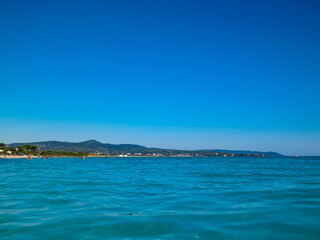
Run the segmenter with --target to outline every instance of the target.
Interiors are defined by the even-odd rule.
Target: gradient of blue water
[[[285,158],[87,158],[83,161],[79,158],[52,158],[48,160],[43,159],[25,160],[0,160],[0,239],[172,239],[305,239],[320,239],[320,159],[314,158],[303,159]]]

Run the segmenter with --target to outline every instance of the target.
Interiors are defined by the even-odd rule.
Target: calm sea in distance
[[[320,158],[289,158],[217,157],[215,158],[87,158],[83,161],[79,158],[56,158],[27,160],[23,159],[0,159],[0,239],[55,239],[62,240],[79,239],[83,240],[96,239],[228,239],[265,240],[289,239],[320,240]]]

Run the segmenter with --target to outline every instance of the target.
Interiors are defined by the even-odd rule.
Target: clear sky
[[[152,1],[38,0],[0,0],[0,86],[1,90],[0,129],[0,142],[10,142],[53,140],[80,141],[90,139],[111,143],[136,143],[151,147],[190,149],[216,148],[273,151],[291,155],[320,155],[320,2],[316,0],[260,1],[248,0],[196,1]]]

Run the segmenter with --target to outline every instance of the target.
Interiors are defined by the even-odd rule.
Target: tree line
[[[16,148],[10,147],[3,143],[0,143],[0,149],[3,150],[2,154],[8,154],[9,150],[13,155],[21,155],[19,154],[27,155],[31,154],[33,155],[52,156],[87,156],[88,154],[89,153],[78,152],[60,151],[56,151],[48,150],[40,151],[39,147],[37,146],[31,145],[27,145],[19,146]]]
[[[9,152],[11,152],[13,154],[39,154],[40,152],[39,148],[37,146],[29,145],[18,146],[17,148],[12,147],[5,145],[7,144],[1,143],[0,144],[0,149],[3,150],[3,153],[6,154]]]

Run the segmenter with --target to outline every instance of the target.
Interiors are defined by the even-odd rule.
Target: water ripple
[[[29,161],[24,159],[12,160],[0,159],[0,239],[7,239],[141,239],[302,239],[311,240],[320,238],[320,159],[312,158],[307,159],[279,158],[88,158],[84,161],[77,158],[53,158],[48,160],[40,159]]]

